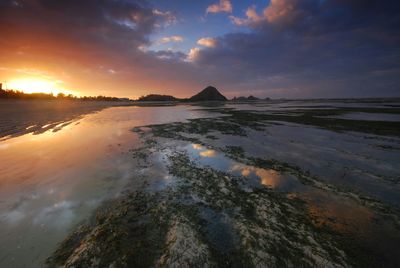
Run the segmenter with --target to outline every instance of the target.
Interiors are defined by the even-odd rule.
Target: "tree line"
[[[52,100],[73,100],[96,101],[128,101],[128,98],[122,98],[103,96],[102,95],[96,96],[88,96],[78,97],[71,94],[58,93],[56,96],[52,93],[26,93],[21,91],[15,90],[8,90],[0,89],[0,99],[29,99]]]

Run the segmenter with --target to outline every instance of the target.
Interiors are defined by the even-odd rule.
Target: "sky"
[[[29,92],[37,91],[58,93],[63,92],[78,95],[102,95],[133,98],[152,93],[173,95],[177,97],[189,97],[209,85],[215,86],[227,97],[254,95],[258,97],[289,98],[400,97],[400,1],[386,0],[178,0],[0,0],[0,80],[6,88],[20,89]]]

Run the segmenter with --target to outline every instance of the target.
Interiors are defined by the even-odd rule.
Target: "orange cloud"
[[[207,151],[200,152],[200,156],[204,157],[208,157],[211,158],[216,156],[216,151],[214,150],[205,150]]]
[[[266,20],[270,23],[278,22],[284,20],[291,20],[295,18],[298,13],[297,5],[298,1],[296,0],[271,0],[270,4],[264,9],[263,14]]]
[[[239,26],[256,26],[261,23],[266,22],[272,24],[287,24],[293,22],[300,17],[304,15],[304,11],[300,7],[299,0],[271,0],[268,6],[263,10],[262,14],[259,15],[256,10],[255,6],[250,6],[247,10],[245,14],[247,18],[241,18],[230,16],[231,22]]]
[[[197,41],[197,44],[207,47],[216,47],[217,43],[217,40],[213,38],[207,37],[206,38],[202,38]]]
[[[236,25],[241,26],[247,26],[258,23],[264,20],[264,17],[257,14],[256,7],[254,6],[250,6],[246,11],[245,15],[246,15],[247,18],[239,18],[234,16],[230,16],[231,21]]]
[[[233,8],[231,3],[230,0],[219,0],[221,1],[217,4],[210,5],[206,10],[206,13],[219,13],[221,12],[232,13]]]

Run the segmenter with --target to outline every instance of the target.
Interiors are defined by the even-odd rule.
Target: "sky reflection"
[[[250,166],[239,163],[228,158],[222,154],[213,149],[209,149],[199,144],[191,144],[190,146],[186,146],[186,149],[191,156],[195,158],[199,158],[199,161],[204,164],[225,172],[227,171],[237,176],[242,176],[252,180],[257,181],[261,185],[273,188],[281,188],[285,187],[290,184],[289,182],[292,178],[289,179],[278,172],[274,170],[263,169]]]
[[[44,260],[52,251],[58,242],[65,238],[71,228],[86,219],[95,208],[106,199],[118,196],[127,184],[135,186],[135,173],[138,168],[134,166],[129,150],[141,145],[137,135],[130,130],[136,126],[177,121],[205,116],[205,112],[192,110],[189,106],[170,107],[118,107],[110,108],[86,116],[75,123],[69,122],[59,122],[44,132],[36,135],[32,133],[0,141],[0,226],[0,267],[20,267],[29,263],[30,267],[42,266]]]

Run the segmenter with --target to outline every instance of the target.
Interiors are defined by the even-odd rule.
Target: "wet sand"
[[[0,139],[8,138],[28,133],[42,133],[50,129],[57,131],[66,125],[71,121],[78,118],[79,116],[101,110],[107,107],[130,105],[130,102],[116,102],[94,101],[80,101],[58,100],[8,100],[0,99]]]

